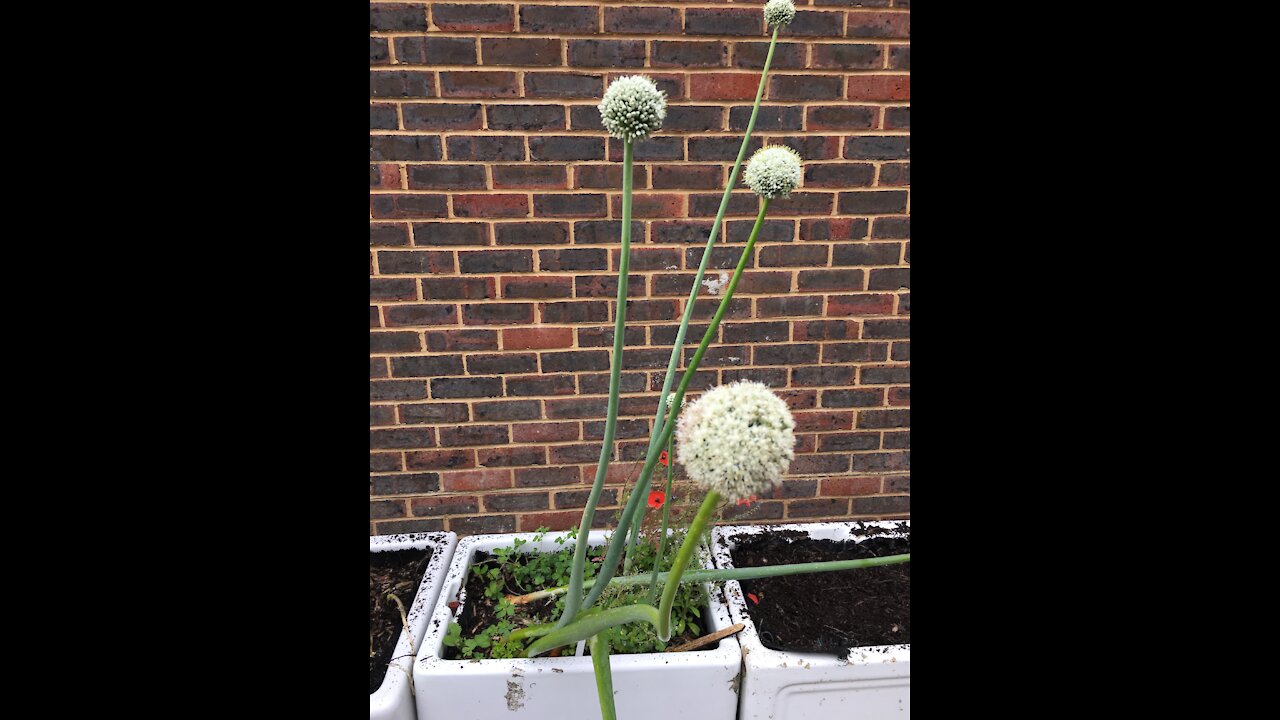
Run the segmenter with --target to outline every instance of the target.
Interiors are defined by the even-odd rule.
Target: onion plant
[[[599,107],[605,131],[623,143],[621,246],[607,413],[597,470],[579,526],[568,586],[508,599],[515,603],[564,594],[564,609],[558,622],[518,629],[509,638],[539,638],[526,649],[528,657],[584,639],[589,641],[604,720],[615,718],[606,629],[641,620],[652,624],[663,643],[671,638],[671,608],[680,583],[842,570],[909,561],[909,556],[741,569],[687,571],[708,524],[723,501],[742,501],[775,488],[794,456],[794,421],[785,403],[762,383],[739,382],[711,389],[685,408],[685,393],[728,308],[756,242],[771,202],[788,196],[801,183],[801,157],[787,146],[763,146],[749,160],[742,180],[760,198],[757,218],[731,278],[724,287],[720,303],[673,392],[676,374],[697,296],[753,133],[779,32],[796,17],[792,0],[768,0],[763,15],[772,33],[752,112],[685,306],[670,356],[643,465],[594,581],[584,581],[590,532],[612,454],[618,414],[620,376],[623,359],[630,251],[633,146],[661,128],[666,112],[666,97],[648,77],[622,76],[608,86]],[[667,573],[658,573],[665,549],[671,497],[673,438],[678,458],[693,482],[707,492]],[[651,574],[630,575],[652,475],[665,448],[667,479],[663,502],[662,536]],[[648,602],[593,609],[605,588],[649,582]],[[623,576],[614,577],[622,559]]]

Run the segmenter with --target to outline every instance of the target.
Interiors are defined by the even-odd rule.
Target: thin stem
[[[720,499],[719,493],[713,490],[708,492],[704,501],[693,521],[673,563],[658,610],[659,619],[658,636],[663,643],[671,638],[670,617],[675,597],[677,593],[681,576],[691,561],[695,550],[701,542],[701,534],[713,514]]]
[[[648,602],[653,603],[657,596],[657,578],[665,553],[665,548],[668,540],[667,533],[671,502],[671,492],[673,475],[674,459],[672,452],[673,442],[669,439],[667,445],[667,480],[664,498],[661,533],[658,551],[654,563],[652,579],[648,595]]]
[[[910,553],[889,556],[851,560],[831,561],[742,568],[687,570],[680,579],[681,583],[715,582],[731,580],[750,580],[808,573],[853,570],[909,562]],[[507,600],[517,605],[548,597],[555,597],[565,593],[568,586],[559,586],[520,596],[507,596]],[[641,584],[653,580],[650,575],[616,576],[609,581],[609,586],[620,587]],[[540,636],[551,630],[552,624],[515,631],[522,637]],[[658,581],[666,583],[671,573],[664,572],[658,574]],[[585,581],[584,586],[589,587],[596,582],[594,578]]]
[[[602,717],[602,720],[616,720],[616,711],[614,703],[611,671],[609,657],[609,643],[607,637],[601,633],[592,636],[589,641],[590,650]]]
[[[650,438],[651,447],[661,433],[665,407],[663,403],[671,389],[698,293],[733,191],[737,182],[741,165],[747,152],[756,122],[780,28],[775,26],[748,124],[727,184],[688,298],[674,343],[659,399],[659,404]],[[628,541],[625,568],[629,568],[646,505],[638,505],[635,511],[637,515],[632,525],[632,533]],[[647,493],[647,485],[639,491]]]
[[[624,152],[621,241],[613,354],[611,362],[610,389],[603,439],[595,478],[581,519],[571,572],[570,587],[563,614],[557,626],[563,626],[573,619],[579,611],[590,530],[593,523],[595,509],[602,491],[610,459],[616,429],[619,399],[620,375],[622,366],[630,254],[633,144],[628,139],[624,144]]]
[[[763,199],[760,210],[750,236],[733,275],[725,289],[723,298],[686,370],[673,399],[658,442],[650,444],[645,463],[638,478],[636,487],[621,515],[618,527],[611,539],[600,573],[603,580],[592,587],[582,605],[583,609],[590,607],[600,595],[610,578],[614,576],[622,549],[626,543],[627,531],[635,515],[636,506],[647,487],[659,455],[659,448],[669,442],[675,427],[674,418],[678,412],[686,391],[728,307],[746,264],[751,255],[770,203],[769,199]]]

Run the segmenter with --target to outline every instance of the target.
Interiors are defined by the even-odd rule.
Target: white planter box
[[[590,656],[522,659],[444,660],[443,639],[454,616],[448,605],[464,586],[475,552],[510,546],[515,537],[530,541],[520,550],[552,552],[573,547],[571,540],[560,546],[554,540],[566,533],[547,533],[542,541],[533,542],[534,533],[471,536],[460,540],[413,669],[418,716],[422,720],[503,720],[514,717],[524,720],[558,720],[599,717],[598,698]],[[717,649],[674,653],[610,655],[616,711],[620,720],[669,719],[673,708],[702,720],[735,720],[738,699],[736,686],[741,666],[741,650],[735,638],[720,639]],[[716,589],[706,584],[710,606],[701,617],[709,632],[731,626],[728,610]],[[589,541],[594,546],[606,544],[607,531],[591,531]],[[710,567],[710,556],[703,547],[692,566]],[[461,615],[465,606],[459,604],[456,614]]]
[[[392,656],[393,660],[379,689],[370,696],[370,720],[415,720],[416,716],[409,676],[413,656],[416,652],[439,594],[442,580],[458,541],[455,533],[433,532],[375,536],[370,537],[370,553],[412,549],[432,548],[432,555],[411,606],[407,610],[406,617],[413,636],[413,643],[402,629]]]
[[[904,720],[910,716],[910,644],[862,647],[852,650],[847,661],[830,655],[772,650],[764,646],[749,615],[739,581],[725,581],[725,592],[733,622],[747,626],[738,635],[743,651],[745,670],[741,690],[740,720],[829,720],[833,718],[850,718],[856,720]],[[856,528],[883,530],[879,535],[894,534],[893,529],[899,522],[843,522],[773,525],[725,526],[713,528],[712,543],[717,568],[732,568],[732,537],[743,534],[760,534],[780,530],[800,530],[815,539],[860,540],[873,536],[850,532]]]

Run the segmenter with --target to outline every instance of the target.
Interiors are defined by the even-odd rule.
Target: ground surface
[[[910,562],[891,566],[740,581],[749,611],[763,644],[771,649],[835,654],[845,658],[852,647],[910,643]],[[735,568],[875,557],[910,552],[910,538],[873,538],[862,541],[813,540],[796,530],[737,536],[732,554]]]

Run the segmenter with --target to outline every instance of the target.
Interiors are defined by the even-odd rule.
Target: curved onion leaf
[[[528,648],[525,657],[533,657],[554,648],[578,642],[616,626],[638,621],[647,621],[657,629],[659,625],[659,612],[657,608],[641,603],[612,608],[592,614],[584,614],[577,620],[547,634]]]

